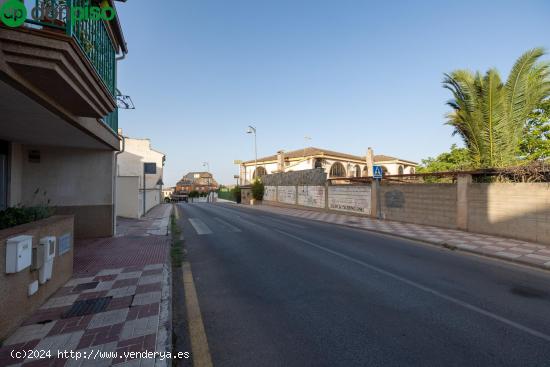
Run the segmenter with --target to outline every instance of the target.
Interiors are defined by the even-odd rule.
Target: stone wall
[[[371,209],[371,189],[370,185],[359,186],[349,185],[343,185],[339,186],[328,186],[328,208],[332,210],[349,212],[370,215]]]
[[[297,189],[296,186],[278,186],[277,189],[277,201],[281,203],[290,204],[296,204],[297,193]]]
[[[381,215],[383,219],[437,226],[448,228],[456,228],[457,198],[457,192],[456,185],[452,184],[384,184],[380,186],[381,192],[380,196],[381,202]]]
[[[264,193],[263,200],[266,201],[277,201],[277,187],[275,186],[264,186]]]
[[[264,201],[313,208],[326,211],[355,213],[390,220],[463,230],[550,244],[550,183],[496,183],[486,184],[472,183],[470,175],[459,175],[456,184],[403,184],[383,182],[380,186],[367,184],[361,185],[331,185],[325,181],[320,185],[289,184],[307,176],[313,181],[316,181],[316,170],[309,170],[310,176],[295,175],[299,172],[270,175],[263,177],[271,183],[266,186]],[[285,185],[276,185],[282,181]]]
[[[470,184],[468,188],[468,231],[513,237],[542,243],[550,244],[550,183],[519,183],[515,184],[505,183],[493,183],[491,184]]]
[[[321,208],[325,208],[325,186],[297,186],[298,198],[298,205],[310,207]]]

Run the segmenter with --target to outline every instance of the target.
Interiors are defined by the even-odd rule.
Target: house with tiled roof
[[[256,160],[249,160],[241,163],[240,170],[241,184],[243,185],[252,182],[253,178],[273,173],[306,170],[316,168],[323,168],[329,178],[367,177],[372,175],[372,165],[378,165],[382,166],[384,173],[389,175],[408,174],[414,174],[419,163],[386,155],[374,155],[372,149],[369,148],[367,155],[361,156],[338,152],[330,150],[313,147],[308,147],[288,152],[280,151],[273,155],[259,158]]]
[[[218,189],[219,185],[210,172],[190,172],[183,176],[181,180],[177,182],[175,192],[180,193],[189,193],[193,191],[197,191],[202,193],[214,191]]]

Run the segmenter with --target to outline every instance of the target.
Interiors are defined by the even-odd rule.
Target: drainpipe
[[[114,228],[113,229],[113,233],[116,234],[116,227],[117,223],[116,208],[117,195],[116,191],[116,181],[118,174],[118,155],[124,152],[125,150],[125,138],[121,133],[117,134],[122,141],[122,149],[119,151],[115,153],[114,165],[113,186],[113,223]]]

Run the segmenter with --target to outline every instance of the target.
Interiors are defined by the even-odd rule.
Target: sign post
[[[383,171],[382,166],[373,166],[373,174],[374,182],[376,193],[376,206],[377,218],[381,220],[381,196],[380,189],[381,191],[380,184],[381,180],[383,177]]]
[[[143,173],[143,217],[146,213],[146,189],[147,191],[146,184],[146,175],[149,174],[156,174],[156,163],[144,162]]]

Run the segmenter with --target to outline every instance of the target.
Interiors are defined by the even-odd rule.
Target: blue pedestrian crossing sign
[[[382,166],[373,166],[373,177],[376,179],[382,179],[383,175],[383,171]]]

